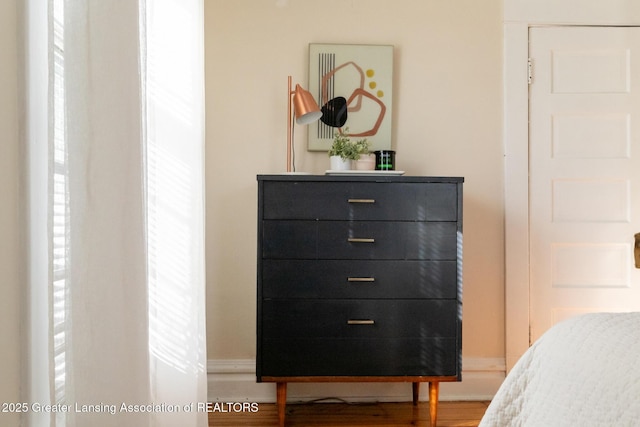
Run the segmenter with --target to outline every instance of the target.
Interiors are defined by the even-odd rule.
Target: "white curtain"
[[[207,414],[197,405],[206,401],[203,145],[204,136],[203,73],[203,0],[28,0],[24,3],[25,35],[25,136],[27,144],[29,204],[29,273],[28,402],[37,405],[54,405],[55,410],[30,411],[26,419],[29,426],[207,426]]]

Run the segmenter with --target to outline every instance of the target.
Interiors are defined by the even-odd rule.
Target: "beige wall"
[[[640,21],[640,3],[636,0],[610,0],[605,2],[600,0],[503,0],[505,22],[520,22],[528,24],[538,24],[547,25],[551,24],[568,25],[580,24],[585,25],[630,25],[637,26]]]
[[[17,73],[16,12],[17,0],[2,0],[0,4],[0,188],[0,263],[0,344],[0,402],[20,402],[20,348],[21,344],[20,321],[20,258],[19,211],[18,213],[19,185],[18,102],[17,93],[18,77]],[[0,425],[18,425],[18,415],[9,413],[0,413]]]
[[[286,123],[286,77],[307,87],[308,43],[394,44],[393,148],[397,151],[397,166],[411,175],[465,176],[464,192],[464,312],[463,353],[465,357],[504,357],[504,273],[502,104],[502,0],[456,0],[326,0],[322,2],[298,0],[205,0],[207,142],[207,334],[209,359],[249,359],[255,357],[256,219],[256,174],[282,172],[285,167]],[[326,154],[305,151],[306,129],[296,126],[297,169],[320,174],[329,167]]]

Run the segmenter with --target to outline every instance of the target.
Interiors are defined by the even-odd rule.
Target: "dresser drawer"
[[[278,260],[270,259],[262,261],[262,298],[310,298],[339,299],[414,298],[453,299],[457,298],[457,261],[401,261],[339,260]]]
[[[325,182],[264,182],[264,219],[271,219],[374,220],[441,221],[457,221],[457,193],[455,184],[443,183],[418,184],[414,183],[347,183]]]
[[[440,259],[456,260],[458,239],[456,223],[448,222],[338,221],[310,221],[270,220],[262,223],[263,258],[286,259]]]
[[[295,338],[392,338],[414,338],[457,337],[457,329],[458,305],[456,300],[298,300],[268,299],[263,301],[261,318],[262,322],[262,336],[268,339]]]
[[[458,342],[452,338],[436,338],[414,339],[409,338],[369,339],[290,339],[267,340],[262,351],[262,362],[257,367],[259,376],[403,376],[458,376],[459,361],[457,354]]]

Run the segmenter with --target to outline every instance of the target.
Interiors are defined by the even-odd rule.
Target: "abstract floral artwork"
[[[309,90],[317,101],[324,115],[319,121],[308,126],[309,138],[309,150],[318,151],[328,151],[337,132],[346,133],[348,127],[348,135],[356,139],[367,138],[371,143],[371,150],[391,150],[391,127],[393,67],[393,46],[385,45],[309,44]]]

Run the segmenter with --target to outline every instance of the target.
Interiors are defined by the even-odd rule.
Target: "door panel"
[[[555,323],[578,314],[601,311],[640,311],[639,271],[633,267],[633,235],[640,231],[640,163],[640,28],[626,27],[548,27],[530,29],[530,55],[533,67],[533,79],[529,93],[530,135],[529,140],[530,184],[530,328],[532,342]]]

